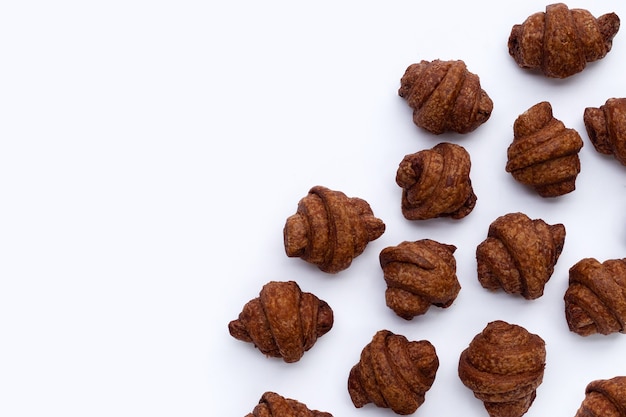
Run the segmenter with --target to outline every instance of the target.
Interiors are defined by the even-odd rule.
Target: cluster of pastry
[[[520,326],[495,320],[473,339],[459,357],[458,376],[483,404],[491,417],[523,416],[532,404],[544,373],[546,354],[544,340]],[[299,201],[296,213],[287,219],[283,230],[285,253],[315,265],[323,272],[334,274],[348,268],[370,242],[384,234],[385,226],[365,200],[317,185]],[[560,3],[547,6],[545,12],[536,13],[512,28],[508,43],[510,54],[520,67],[540,71],[548,77],[565,78],[582,71],[588,63],[605,57],[619,28],[619,18],[613,12],[596,18],[584,9],[571,9]],[[490,224],[486,239],[476,247],[477,279],[485,289],[502,291],[532,300],[541,297],[564,246],[566,232],[564,224],[552,225],[519,212],[503,215]],[[414,341],[385,329],[377,332],[347,376],[348,391],[355,408],[371,403],[403,415],[415,413],[433,384],[439,364],[435,348],[428,340]],[[258,297],[246,303],[238,318],[228,323],[231,336],[252,344],[264,354],[290,363],[298,361],[333,325],[333,311],[326,301],[301,290],[297,283],[272,281],[263,286]],[[494,104],[480,85],[479,77],[469,72],[463,61],[436,61],[411,64],[401,79],[399,93],[413,110],[413,123],[433,134],[471,132],[489,119]],[[579,134],[555,118],[549,102],[538,103],[520,115],[513,125],[514,137],[509,149],[506,169],[516,180],[533,188],[541,197],[556,197],[573,191],[580,168],[578,153],[584,144]],[[396,183],[402,189],[401,212],[408,221],[444,217],[460,219],[472,212],[477,200],[470,179],[470,154],[460,145],[445,142],[404,157],[397,168]],[[385,294],[386,305],[406,321],[425,313],[432,305],[446,309],[454,302],[461,288],[456,275],[455,246],[426,239],[389,246],[380,252],[379,261],[387,287]],[[604,261],[586,258],[569,269],[569,286],[564,296],[566,321],[570,330],[582,336],[626,332],[626,258]],[[584,109],[584,122],[590,139],[598,153],[611,154],[626,166],[626,98],[611,98],[601,107]],[[626,376],[590,382],[577,415],[626,415]],[[284,417],[291,416],[332,417],[327,413],[308,409],[303,403],[266,391],[249,417]]]

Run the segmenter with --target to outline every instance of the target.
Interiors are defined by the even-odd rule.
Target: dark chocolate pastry
[[[408,104],[413,110],[413,120],[416,125],[434,134],[440,134],[451,131],[464,134],[472,131],[489,119],[493,108],[492,100],[481,87],[479,77],[468,71],[466,65],[462,60],[450,61],[435,60],[431,62],[423,61],[410,65],[406,70],[402,78],[398,94],[407,100]]]
[[[259,296],[245,304],[238,318],[230,322],[228,326],[230,334],[236,339],[246,342],[252,342],[265,356],[282,358],[287,363],[297,362],[315,343],[317,339],[325,334],[332,328],[334,320],[333,312],[328,304],[311,293],[302,292],[298,284],[292,281],[283,282],[271,281],[263,286]]]
[[[538,70],[548,77],[559,78],[565,78],[580,72],[585,68],[587,63],[601,59],[611,50],[613,39],[620,27],[620,18],[614,13],[609,13],[596,18],[588,11],[584,9],[570,9],[564,3],[557,3],[546,6],[546,11],[532,14],[522,23],[513,26],[508,42],[509,53],[521,68]]]
[[[584,144],[577,130],[566,128],[562,122],[553,116],[552,108],[549,102],[540,102],[529,109],[518,117],[514,124],[514,139],[507,151],[508,161],[505,168],[516,180],[533,188],[541,197],[556,197],[566,194],[575,190],[575,182],[580,170],[579,152]]]
[[[569,269],[569,284],[564,297],[566,319],[570,330],[582,336],[586,336],[597,333],[605,335],[621,332],[626,333],[626,259],[615,259],[607,260],[602,263],[593,258],[584,258]]]
[[[613,155],[622,165],[626,165],[626,98],[610,98],[603,105],[598,108],[589,107],[585,109],[583,118],[587,133],[596,151],[602,154]]]
[[[385,225],[382,220],[375,217],[368,203],[364,200],[356,197],[350,198],[340,191],[334,191],[322,186],[315,186],[309,191],[308,195],[301,199],[297,208],[297,212],[287,219],[283,231],[285,252],[290,257],[298,257],[308,262],[318,266],[320,270],[329,273],[336,273],[348,268],[354,259],[363,252],[369,242],[380,237],[385,232]]]
[[[433,305],[444,308],[449,307],[456,298],[461,288],[456,273],[455,246],[443,244],[429,239],[423,239],[413,242],[403,242],[396,246],[388,247],[381,251],[379,258],[387,286],[386,295],[386,304],[398,315],[407,320],[425,313]]]
[[[585,397],[575,416],[576,417],[626,417],[626,376],[618,376],[607,380],[595,380],[588,384],[585,391]]]
[[[491,417],[520,417],[528,411],[536,396],[536,390],[543,380],[546,356],[544,340],[537,335],[529,333],[525,328],[502,321],[495,321],[488,324],[482,332],[474,337],[468,348],[463,351],[460,357],[458,370],[459,376],[464,385],[473,391],[476,398],[482,400],[487,411]]]
[[[508,293],[520,295],[527,299],[536,299],[543,295],[545,285],[552,275],[556,263],[562,251],[566,234],[564,224],[549,225],[540,219],[531,219],[523,213],[510,213],[496,219],[489,227],[488,236],[477,248],[476,252],[478,279],[483,287],[492,290],[501,289]]]
[[[425,394],[432,387],[439,364],[434,346],[429,341],[408,341],[405,336],[395,334],[387,330],[380,330],[375,335],[370,343],[362,350],[360,361],[351,369],[348,380],[348,391],[355,407],[360,408],[369,403],[373,403],[378,407],[389,408],[399,415],[406,415],[414,413],[425,400]]]
[[[315,410],[311,410],[304,404],[296,400],[286,398],[273,392],[265,392],[262,396],[258,404],[254,409],[252,413],[247,414],[245,417],[333,417],[332,414]]]
[[[460,219],[468,215],[475,206],[477,199],[472,187],[470,176],[471,163],[469,154],[462,146],[450,143],[443,142],[430,149],[424,150],[405,156],[399,165],[396,176],[396,182],[402,189],[401,209],[405,218],[411,220],[422,220],[440,217],[449,217],[455,219]]]

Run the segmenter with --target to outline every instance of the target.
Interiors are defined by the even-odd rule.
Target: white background
[[[457,377],[458,355],[489,321],[500,319],[524,326],[547,341],[547,367],[529,416],[574,416],[590,380],[626,374],[626,335],[583,337],[569,332],[563,313],[569,267],[586,256],[601,260],[626,257],[626,166],[595,152],[583,128],[583,108],[602,105],[608,97],[626,97],[626,33],[618,33],[608,56],[567,80],[553,80],[519,69],[508,54],[507,41],[512,25],[545,8],[545,2],[439,1],[319,1],[309,4],[291,1],[21,1],[0,4],[0,416],[243,416],[251,411],[264,391],[274,391],[336,416],[393,416],[391,410],[353,407],[346,389],[348,372],[376,331],[385,328],[414,340],[429,339],[437,349],[441,368],[417,416],[486,416],[485,409]],[[388,228],[346,271],[330,276],[298,259],[286,258],[282,244],[282,227],[308,189],[319,184],[366,200]],[[475,250],[495,217],[515,211],[567,226],[566,244],[542,298],[532,301],[482,289],[476,278]],[[231,338],[226,326],[269,280],[293,280],[329,303],[335,314],[335,326],[295,365],[264,357],[254,346]],[[400,78],[410,63],[436,59],[463,59],[495,103],[491,119],[471,134],[433,136],[413,125],[408,104],[396,94]],[[552,102],[555,116],[580,133],[585,143],[580,155],[582,168],[575,192],[555,199],[543,199],[515,181],[503,170],[516,116],[543,99]],[[478,200],[475,210],[463,220],[406,221],[402,216],[394,172],[404,155],[434,146],[444,140],[465,146],[472,158],[471,177]],[[384,247],[426,237],[456,246],[457,274],[463,288],[454,304],[445,310],[434,307],[411,322],[399,318],[384,304],[384,283],[377,256]],[[588,8],[596,17],[611,10],[626,19],[626,2],[608,1],[571,1],[568,6]]]

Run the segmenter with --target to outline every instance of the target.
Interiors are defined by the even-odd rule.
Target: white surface
[[[377,407],[353,408],[346,387],[348,372],[376,331],[385,328],[415,340],[428,339],[435,345],[441,364],[434,384],[417,416],[486,416],[483,406],[459,380],[456,371],[459,354],[490,320],[501,319],[522,325],[546,340],[548,357],[544,380],[528,416],[574,416],[590,380],[626,374],[626,335],[582,338],[568,331],[562,306],[569,267],[584,257],[604,259],[626,257],[626,168],[593,150],[581,121],[584,107],[601,105],[609,97],[626,97],[626,33],[619,32],[608,56],[567,81],[549,80],[517,68],[505,47],[511,27],[548,4],[537,1],[514,2],[322,1],[307,5],[298,2],[256,1],[229,2],[125,0],[104,2],[22,1],[0,6],[0,322],[0,416],[242,416],[251,411],[264,391],[271,390],[337,416],[394,415]],[[319,184],[365,199],[387,226],[384,236],[371,243],[348,270],[331,277],[298,259],[287,258],[282,247],[282,225],[311,186]],[[515,210],[567,227],[566,245],[542,298],[532,301],[484,290],[476,280],[475,247],[485,238],[488,225],[498,216]],[[258,350],[229,336],[227,325],[268,280],[292,280],[332,305],[336,325],[296,364],[265,358]],[[410,108],[396,95],[400,78],[409,63],[435,59],[463,59],[495,103],[491,120],[469,135],[432,136],[412,125]],[[515,117],[542,99],[552,103],[556,117],[579,131],[585,142],[576,192],[556,199],[542,199],[514,181],[504,170]],[[411,222],[402,218],[395,171],[402,157],[445,140],[464,145],[472,157],[471,177],[479,202],[466,219]],[[431,308],[426,315],[405,322],[384,305],[384,283],[377,256],[384,247],[424,237],[455,245],[461,292],[450,309]],[[596,16],[613,10],[626,20],[626,2],[570,1],[570,7],[586,7]]]

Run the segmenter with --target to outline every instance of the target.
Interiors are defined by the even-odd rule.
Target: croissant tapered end
[[[580,171],[579,151],[583,146],[583,142],[577,130],[566,128],[562,122],[554,118],[551,105],[547,102],[540,102],[529,109],[518,117],[514,124],[514,138],[507,151],[508,160],[505,169],[519,182],[533,188],[541,197],[557,197],[574,191],[576,179]]]
[[[421,220],[439,217],[449,217],[455,219],[460,219],[468,215],[475,206],[477,199],[473,189],[470,177],[471,163],[469,153],[459,145],[443,142],[430,149],[424,150],[405,156],[399,165],[396,176],[396,182],[402,189],[402,200],[401,209],[405,218],[411,220]]]
[[[375,217],[368,203],[360,198],[350,198],[340,191],[334,191],[322,186],[315,186],[309,191],[308,195],[300,200],[296,213],[287,219],[283,231],[285,253],[290,257],[298,257],[317,266],[323,271],[329,273],[336,273],[348,268],[354,259],[364,251],[368,243],[380,237],[385,232],[385,225],[381,219]]]
[[[575,416],[576,417],[598,416],[607,417],[626,417],[626,376],[619,376],[605,380],[595,380],[588,384],[585,390],[585,397]]]
[[[459,359],[458,373],[463,384],[473,391],[476,398],[483,401],[486,409],[491,417],[520,417],[528,411],[536,396],[536,391],[543,379],[546,358],[545,343],[543,339],[520,326],[500,321],[495,321],[488,324],[482,332],[474,337],[468,348],[463,351]]]
[[[383,408],[389,408],[398,414],[404,415],[413,414],[425,400],[425,394],[432,387],[439,365],[439,361],[434,347],[429,341],[408,341],[405,336],[395,334],[387,330],[380,330],[374,336],[371,342],[362,349],[360,360],[351,370],[348,379],[348,390],[352,401],[356,408],[360,408],[370,403]]]
[[[619,332],[626,333],[626,282],[626,259],[615,259],[607,260],[602,263],[593,258],[584,258],[569,269],[569,284],[564,296],[566,320],[571,331],[582,336],[588,336],[594,334],[601,334],[606,335]]]
[[[469,133],[488,120],[493,108],[493,102],[480,85],[479,77],[468,71],[464,62],[460,60],[452,61],[435,60],[431,62],[425,61],[410,65],[401,79],[401,85],[397,94],[406,99],[413,112],[413,120],[416,125],[434,134],[441,134],[445,132]]]
[[[532,14],[521,24],[514,25],[509,36],[508,45],[509,53],[521,68],[541,71],[544,75],[554,78],[565,78],[580,72],[585,68],[587,63],[595,61],[605,57],[612,47],[612,42],[620,27],[620,19],[614,12],[603,15],[596,19],[589,11],[582,9],[569,9],[564,3],[557,3],[546,6],[546,11]]]
[[[596,151],[602,154],[613,155],[621,164],[626,166],[626,98],[610,98],[603,105],[598,108],[589,107],[585,109],[583,118],[587,133]]]
[[[489,227],[487,238],[478,245],[476,252],[478,280],[484,288],[495,291],[501,289],[508,293],[520,295],[529,300],[538,298],[543,295],[545,285],[551,277],[556,263],[563,249],[565,237],[565,227],[561,224],[550,225],[539,219],[532,220],[523,213],[510,213],[496,219]]]
[[[287,363],[297,362],[315,343],[317,339],[325,334],[332,328],[334,320],[333,311],[327,303],[310,293],[302,292],[299,286],[293,281],[282,282],[272,281],[264,285],[258,297],[249,301],[244,307],[238,318],[230,322],[228,326],[230,334],[238,340],[253,343],[265,356],[282,358]]]
[[[301,417],[333,417],[332,414],[315,410],[311,410],[304,404],[296,400],[284,397],[274,392],[265,392],[259,401],[258,405],[254,408],[253,412],[246,415],[245,417],[290,417],[294,416]]]
[[[396,246],[388,247],[381,251],[379,258],[387,286],[386,295],[386,304],[399,316],[408,320],[425,313],[431,305],[446,308],[450,306],[456,298],[461,288],[456,273],[456,262],[453,254],[456,249],[454,245],[447,245],[428,239],[413,242],[403,242]]]

